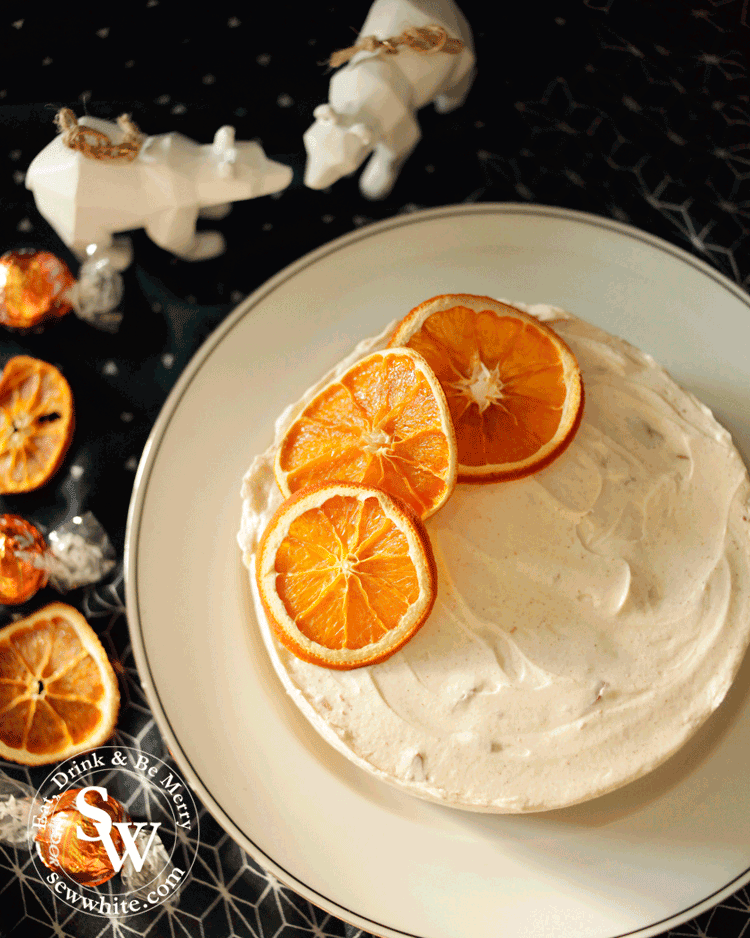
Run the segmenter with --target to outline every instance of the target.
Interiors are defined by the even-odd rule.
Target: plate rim
[[[465,215],[525,215],[571,222],[600,228],[646,244],[692,267],[724,289],[750,309],[750,296],[734,281],[685,249],[632,225],[590,212],[536,203],[486,202],[442,206],[398,215],[358,228],[323,244],[289,264],[265,281],[236,306],[202,343],[189,360],[164,402],[146,441],[137,469],[127,515],[124,551],[124,576],[127,622],[139,679],[155,721],[186,781],[218,824],[265,870],[308,901],[349,924],[385,938],[430,938],[376,921],[343,906],[309,886],[276,862],[247,835],[213,797],[186,755],[172,727],[160,697],[146,651],[141,619],[137,578],[138,537],[149,478],[157,459],[161,443],[186,391],[213,351],[242,319],[275,290],[302,271],[327,256],[358,242],[390,230],[435,219]],[[658,921],[606,938],[654,938],[710,909],[750,881],[750,866],[729,883],[685,909]]]

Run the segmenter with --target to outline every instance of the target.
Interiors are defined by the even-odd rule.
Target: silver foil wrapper
[[[115,550],[105,530],[90,511],[52,530],[47,536],[48,550],[39,561],[49,573],[49,584],[62,593],[97,582],[113,569],[116,563]]]
[[[16,555],[48,573],[48,584],[61,593],[97,582],[116,566],[116,553],[107,533],[90,511],[59,526],[47,534],[47,550],[40,555],[27,551],[18,551]]]
[[[124,290],[123,279],[107,256],[95,256],[81,264],[77,282],[68,293],[68,297],[73,306],[77,316],[100,330],[114,333],[119,329],[123,316],[118,308],[122,300]]]
[[[139,890],[148,886],[153,892],[163,883],[171,887],[171,880],[168,884],[167,879],[173,868],[168,854],[158,834],[153,832],[150,824],[147,824],[139,830],[134,839],[138,855],[144,858],[140,870],[136,868],[129,854],[123,865],[121,874],[124,885],[130,890]],[[149,848],[148,845],[153,833],[153,839]]]
[[[28,829],[30,816],[34,803],[34,790],[28,785],[22,782],[14,780],[0,774],[0,844],[5,844],[13,846],[28,846]]]

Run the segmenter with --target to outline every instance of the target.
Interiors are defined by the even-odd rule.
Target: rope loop
[[[132,161],[138,156],[143,142],[144,136],[128,114],[122,114],[117,119],[117,124],[124,134],[124,140],[116,145],[106,133],[81,125],[73,111],[68,108],[61,108],[55,116],[55,122],[66,146],[80,152],[87,158],[105,161],[116,161],[121,160]]]
[[[431,54],[442,52],[455,55],[463,51],[464,45],[462,40],[450,37],[444,27],[437,24],[431,24],[421,27],[407,27],[399,35],[384,39],[373,36],[362,37],[352,46],[334,52],[327,63],[333,68],[337,68],[349,61],[357,52],[362,51],[392,55],[398,53],[401,47],[405,47],[411,51],[422,54]]]

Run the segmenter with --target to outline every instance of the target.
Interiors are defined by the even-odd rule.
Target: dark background
[[[461,5],[475,33],[478,75],[466,106],[444,117],[427,108],[419,115],[424,136],[388,199],[374,204],[362,198],[353,177],[321,193],[303,188],[303,136],[314,106],[326,100],[330,73],[322,63],[333,50],[352,43],[370,5],[362,2],[258,5],[212,1],[197,16],[176,0],[141,0],[111,6],[74,4],[54,8],[6,3],[0,16],[0,208],[4,250],[25,246],[52,250],[77,270],[77,264],[40,216],[24,183],[24,170],[55,133],[52,117],[61,106],[110,120],[127,111],[146,134],[176,131],[207,143],[221,124],[232,123],[239,139],[260,138],[268,156],[294,167],[294,182],[279,196],[238,203],[228,218],[215,224],[229,242],[224,256],[195,265],[174,259],[138,232],[134,234],[135,261],[126,272],[123,325],[116,334],[101,333],[72,315],[40,331],[22,334],[0,329],[0,364],[21,351],[61,366],[73,389],[78,427],[67,459],[53,481],[38,492],[0,499],[0,511],[18,513],[47,529],[87,509],[103,523],[122,558],[127,511],[138,459],[167,393],[198,346],[241,299],[297,257],[356,227],[419,208],[479,201],[532,202],[579,209],[630,223],[680,246],[747,288],[750,271],[750,90],[746,54],[750,39],[750,9],[744,0],[645,3],[623,0],[502,5],[470,0]],[[346,927],[283,890],[278,891],[203,813],[204,865],[174,911],[162,911],[137,929],[147,935],[343,935]],[[149,713],[130,655],[119,570],[103,584],[65,597],[89,615],[119,669],[125,705],[117,739],[164,755],[164,747]],[[95,935],[99,922],[54,906],[47,891],[24,880],[27,855],[0,846],[0,935]],[[738,938],[750,927],[750,899],[744,889],[735,898],[670,934]],[[0,770],[33,784],[39,775],[1,762]],[[19,611],[30,611],[59,596],[46,589]],[[20,610],[0,609],[0,625]],[[230,900],[218,888],[229,884]]]

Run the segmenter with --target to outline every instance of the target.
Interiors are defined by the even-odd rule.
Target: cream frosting
[[[438,566],[438,596],[428,622],[402,650],[378,665],[342,672],[309,665],[293,656],[272,638],[253,580],[254,553],[263,530],[282,499],[273,475],[274,452],[289,423],[324,384],[369,352],[385,346],[393,323],[379,336],[367,340],[278,418],[274,443],[250,465],[242,483],[242,519],[238,539],[251,580],[258,622],[275,668],[287,692],[321,735],[360,767],[418,797],[466,809],[499,812],[541,811],[588,800],[644,775],[673,754],[723,701],[750,639],[750,481],[728,433],[693,395],[680,388],[648,354],[555,307],[510,302],[552,324],[576,355],[582,371],[586,400],[581,428],[564,455],[532,477],[499,484],[458,486],[444,507],[426,522]]]

